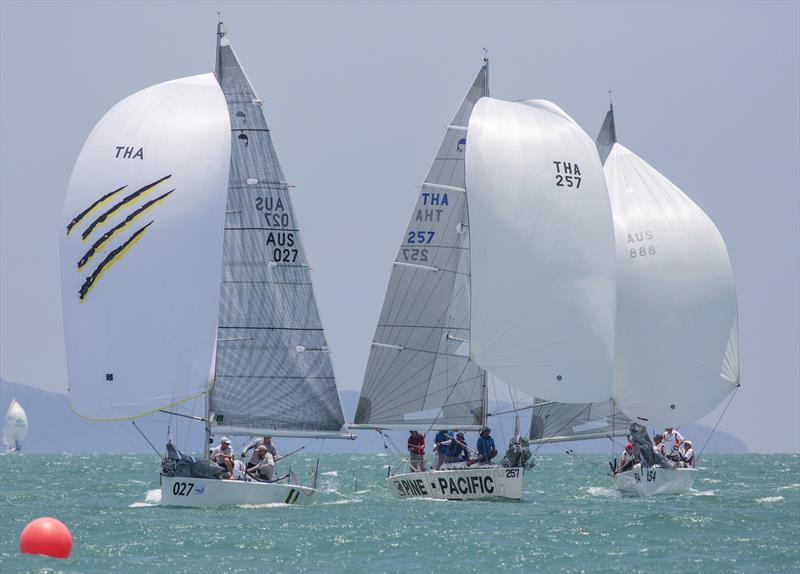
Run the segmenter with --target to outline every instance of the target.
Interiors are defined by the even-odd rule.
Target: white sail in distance
[[[539,99],[515,104],[486,97],[477,103],[469,122],[470,143],[466,157],[466,179],[470,211],[472,251],[472,358],[491,374],[520,391],[549,400],[575,402],[607,400],[612,390],[616,285],[614,239],[609,201],[600,161],[593,140],[557,105]]]
[[[619,143],[614,143],[604,167],[612,208],[616,237],[617,263],[617,301],[613,399],[617,408],[635,421],[655,429],[680,425],[700,419],[722,402],[739,384],[738,345],[738,314],[735,288],[729,256],[722,236],[710,218],[681,190],[645,161]]]
[[[27,438],[28,428],[28,420],[26,412],[23,408],[13,397],[8,407],[4,423],[3,438],[4,445],[9,449],[17,451],[21,449],[22,442]]]
[[[488,62],[480,70],[447,128],[439,149],[417,197],[417,201],[393,265],[386,295],[371,348],[353,427],[425,429],[434,424],[447,428],[478,429],[485,418],[485,375],[468,356],[470,333],[470,251],[469,217],[465,192],[464,156],[469,143],[468,121],[476,101],[488,94]]]
[[[162,83],[136,93],[111,108],[92,130],[75,165],[65,197],[60,246],[62,298],[70,401],[74,410],[83,417],[102,420],[129,419],[202,395],[209,385],[216,334],[226,193],[230,158],[230,124],[223,94],[212,73]]]

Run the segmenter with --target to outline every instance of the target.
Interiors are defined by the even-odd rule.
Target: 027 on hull
[[[501,499],[520,500],[522,495],[523,469],[491,466],[466,469],[438,470],[404,473],[391,476],[386,479],[390,493],[397,498],[427,498],[459,500]]]
[[[284,484],[249,481],[161,476],[161,506],[202,507],[214,507],[230,505],[297,504],[309,503],[316,489],[292,484]]]
[[[689,490],[692,486],[698,471],[692,468],[682,468],[668,469],[657,466],[642,469],[639,464],[631,469],[613,476],[612,479],[615,489],[625,494],[643,497],[658,495],[681,494]]]

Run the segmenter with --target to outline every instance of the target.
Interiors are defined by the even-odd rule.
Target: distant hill
[[[93,422],[82,419],[71,411],[67,394],[47,392],[23,385],[8,382],[0,379],[0,413],[4,416],[12,397],[16,399],[26,411],[29,419],[29,434],[22,451],[32,453],[143,453],[152,451],[130,422]],[[156,415],[136,422],[159,450],[163,450],[168,424],[177,446],[188,452],[200,451],[202,440],[202,424],[181,418]],[[325,440],[324,453],[376,453],[384,451],[384,440],[377,431],[359,430],[357,440]],[[543,446],[540,453],[561,452],[569,448],[582,453],[610,453],[609,440],[599,439],[588,441]],[[747,449],[741,440],[725,432],[717,431],[706,448],[706,452],[723,453],[746,453]],[[507,416],[489,419],[498,448],[513,433],[513,418]],[[699,425],[689,424],[681,428],[681,432],[700,448],[712,429]],[[339,392],[347,420],[352,422],[358,399],[358,392],[346,390]],[[280,451],[286,453],[310,442],[306,439],[275,438]],[[391,442],[403,451],[408,432],[395,431],[388,433],[391,441],[386,442],[391,449]],[[319,450],[320,440],[307,447],[306,452],[314,453]],[[199,400],[194,409],[198,415],[203,411]],[[468,436],[468,441],[474,442],[475,436]]]

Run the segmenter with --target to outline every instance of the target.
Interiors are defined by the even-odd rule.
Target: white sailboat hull
[[[692,486],[698,471],[692,468],[683,468],[667,469],[656,466],[642,469],[638,464],[635,467],[623,473],[619,473],[612,477],[613,484],[615,489],[626,494],[644,497],[658,495],[681,494],[688,491]]]
[[[173,477],[161,476],[161,506],[197,507],[214,507],[230,505],[298,504],[304,504],[310,502],[312,496],[316,493],[315,489],[299,485],[202,478]]]
[[[395,498],[429,498],[455,500],[472,500],[499,499],[520,500],[522,495],[523,469],[489,466],[475,468],[436,470],[398,474],[387,478],[386,482],[390,492]]]

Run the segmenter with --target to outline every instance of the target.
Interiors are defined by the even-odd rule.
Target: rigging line
[[[738,383],[736,388],[732,394],[725,407],[704,444],[700,452],[695,459],[695,464],[699,460],[712,437],[716,431],[719,424],[726,413],[741,385]]]
[[[131,421],[132,424],[140,434],[155,452],[159,459],[163,459],[163,456],[156,448],[153,444],[136,423],[135,421]]]

